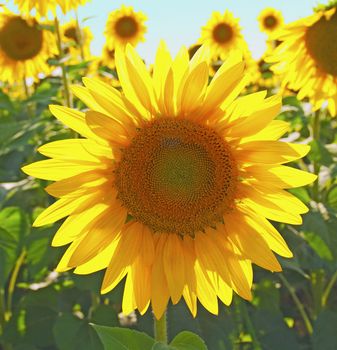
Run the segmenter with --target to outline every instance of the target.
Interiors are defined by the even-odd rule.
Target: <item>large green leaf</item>
[[[155,343],[154,339],[147,335],[147,334],[136,331],[129,329],[116,327],[112,328],[104,326],[99,326],[94,324],[92,325],[98,334],[104,346],[104,350],[112,350],[110,349],[119,350],[151,350],[154,343]]]
[[[183,331],[176,336],[169,345],[164,344],[160,342],[156,342],[153,346],[151,350],[207,350],[207,348],[204,341],[197,335],[191,332],[185,331]]]
[[[67,313],[60,316],[56,321],[53,328],[53,332],[56,344],[59,350],[71,350],[75,349],[88,350],[100,350],[104,348],[100,341],[95,331],[89,325],[86,320],[81,319],[70,313]]]
[[[185,331],[184,331],[180,333],[171,341],[170,345],[173,349],[180,350],[207,350],[207,348],[204,341],[197,335],[191,332]]]
[[[7,207],[0,211],[0,285],[4,285],[8,279],[9,275],[15,264],[16,260],[22,249],[24,236],[30,231],[30,225],[27,216],[17,207]]]

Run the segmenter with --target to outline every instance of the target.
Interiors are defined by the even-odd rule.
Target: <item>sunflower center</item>
[[[107,49],[107,51],[106,51],[109,57],[109,58],[114,59],[115,59],[115,50],[113,49],[111,50]]]
[[[77,29],[74,27],[70,27],[66,29],[64,33],[65,37],[69,38],[67,39],[71,39],[73,40],[77,43],[79,43],[77,32]]]
[[[7,22],[1,30],[0,35],[0,45],[1,49],[5,52],[7,56],[14,60],[25,60],[30,59],[34,57],[41,51],[43,40],[42,31],[38,28],[36,24],[30,25],[26,21],[19,17],[14,17]]]
[[[117,20],[115,27],[116,32],[120,37],[124,38],[128,38],[132,37],[137,33],[138,29],[138,25],[134,18],[130,16],[126,16]]]
[[[195,54],[201,46],[200,44],[196,44],[192,46],[188,49],[189,58],[191,59]]]
[[[222,44],[228,42],[232,39],[233,35],[233,31],[230,25],[229,25],[225,23],[221,23],[217,25],[216,25],[213,30],[213,37],[215,41]]]
[[[274,16],[270,15],[269,15],[265,17],[263,22],[265,27],[271,29],[275,28],[277,24],[277,20]]]
[[[329,20],[323,17],[311,27],[306,31],[305,41],[307,49],[309,53],[314,60],[316,64],[317,68],[328,74],[335,76],[337,76],[337,30],[337,13],[335,13]]]
[[[213,129],[187,120],[172,118],[161,118],[148,123],[133,139],[130,145],[125,149],[115,171],[115,185],[118,191],[118,197],[134,218],[151,228],[156,232],[165,232],[183,235],[190,235],[221,222],[223,214],[231,208],[233,201],[236,184],[236,167],[227,144]]]

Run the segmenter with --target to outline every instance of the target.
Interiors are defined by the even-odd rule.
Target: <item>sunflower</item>
[[[274,32],[278,29],[283,25],[283,17],[281,11],[279,11],[273,8],[266,8],[259,14],[258,18],[259,26],[261,31],[270,34]]]
[[[115,49],[109,49],[107,45],[104,45],[102,52],[102,56],[101,63],[102,65],[107,67],[111,69],[115,69]]]
[[[89,27],[78,28],[76,20],[72,20],[61,27],[62,39],[63,43],[67,44],[67,50],[73,61],[77,62],[82,58],[87,59],[91,56],[90,49],[90,44],[93,38],[93,35]]]
[[[235,18],[231,12],[227,11],[223,14],[217,12],[213,12],[211,17],[206,26],[202,27],[201,34],[199,41],[201,44],[205,44],[210,46],[212,54],[214,60],[220,58],[221,60],[226,59],[229,54],[236,51],[242,52],[247,50],[247,45],[241,33],[241,29],[239,25],[239,20]]]
[[[239,55],[234,55],[223,64],[209,84],[208,50],[203,45],[189,62],[188,51],[184,47],[173,60],[163,42],[158,49],[152,78],[141,58],[130,45],[116,49],[116,65],[123,93],[98,80],[84,78],[85,87],[75,86],[72,91],[90,108],[86,113],[53,104],[50,109],[54,116],[82,135],[83,139],[72,139],[51,142],[39,148],[39,152],[53,159],[43,160],[23,167],[23,171],[38,178],[56,181],[45,189],[48,193],[60,199],[39,215],[33,226],[46,225],[68,216],[55,235],[52,244],[57,247],[71,243],[57,267],[58,272],[75,268],[74,273],[86,274],[105,269],[101,292],[108,293],[126,276],[122,307],[126,314],[137,308],[143,315],[151,303],[156,319],[161,317],[170,298],[175,305],[183,296],[193,316],[197,314],[197,299],[212,313],[218,313],[218,298],[227,305],[231,303],[233,290],[245,299],[251,299],[252,263],[272,271],[280,271],[281,267],[272,251],[284,257],[292,257],[292,252],[268,219],[293,224],[301,224],[301,215],[308,210],[302,202],[283,189],[305,185],[314,181],[315,175],[283,165],[302,157],[309,151],[309,146],[276,141],[289,128],[285,121],[273,120],[281,105],[280,95],[266,98],[266,92],[261,92],[237,98],[245,84],[244,64]]]
[[[41,29],[38,22],[34,19],[25,19],[6,10],[0,13],[0,64],[1,68],[0,75],[0,80],[12,83],[20,81],[25,78],[32,78],[37,79],[39,73],[49,74],[51,69],[47,63],[47,59],[57,54],[57,49],[53,33],[49,31]]]
[[[282,42],[266,60],[275,63],[271,68],[276,74],[283,74],[283,85],[293,90],[298,91],[298,98],[302,99],[306,97],[312,102],[314,110],[318,110],[326,100],[328,103],[328,110],[333,117],[337,114],[337,46],[337,16],[336,7],[326,11],[321,11],[288,25],[281,31],[277,34],[276,38]]]
[[[118,46],[124,46],[129,43],[135,46],[140,42],[145,40],[144,35],[146,32],[146,27],[144,23],[147,18],[142,12],[135,12],[131,6],[127,7],[123,5],[120,9],[111,12],[108,18],[105,29],[106,43],[109,50],[113,50]]]
[[[276,75],[270,68],[271,65],[265,61],[266,54],[264,54],[257,62],[257,76],[256,83],[260,88],[265,89],[272,89],[280,86],[280,80],[281,82],[280,76]]]
[[[56,12],[56,9],[59,5],[62,10],[64,14],[65,13],[72,9],[76,9],[80,5],[84,4],[89,0],[14,0],[14,3],[18,6],[20,13],[30,13],[34,9],[36,13],[36,16],[41,16],[43,17],[47,15],[50,10],[55,16]]]

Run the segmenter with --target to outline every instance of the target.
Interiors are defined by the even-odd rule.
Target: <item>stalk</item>
[[[78,43],[80,50],[81,58],[83,62],[85,59],[84,51],[83,46],[83,38],[78,17],[78,15],[77,11],[75,11],[76,25],[76,29],[78,41]]]
[[[333,287],[337,280],[337,270],[336,270],[328,284],[323,294],[322,299],[322,305],[323,307],[326,306],[327,302],[328,299],[331,291]]]
[[[154,331],[155,339],[157,342],[161,342],[165,344],[167,344],[168,339],[167,332],[167,311],[166,310],[161,318],[158,321],[154,315]]]
[[[5,313],[5,318],[7,322],[11,317],[12,313],[12,304],[13,294],[14,292],[17,279],[20,269],[24,262],[24,260],[26,256],[26,251],[24,248],[17,260],[10,278],[8,289],[7,302],[7,310]]]
[[[312,131],[313,139],[319,141],[320,137],[320,112],[319,110],[314,113],[314,115],[312,129]],[[313,190],[312,188],[313,194],[313,199],[317,202],[319,202],[319,186],[318,177],[317,179],[313,184]],[[315,159],[313,161],[313,170],[314,174],[319,175],[320,167],[320,166],[319,162]]]
[[[311,336],[313,332],[313,328],[310,320],[305,310],[304,306],[296,295],[295,290],[288,281],[283,274],[279,273],[279,277],[285,286],[288,290],[300,314],[304,322],[306,329]]]
[[[62,71],[62,80],[63,84],[64,92],[65,103],[67,107],[72,107],[70,95],[69,85],[67,77],[66,68],[63,62],[61,62],[60,66]],[[59,57],[60,61],[62,61],[63,56],[62,44],[60,31],[59,22],[56,16],[54,20],[55,25],[55,29],[59,54]]]

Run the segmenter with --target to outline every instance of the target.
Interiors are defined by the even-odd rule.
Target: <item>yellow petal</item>
[[[303,186],[307,185],[311,183],[317,179],[317,175],[310,173],[294,168],[282,165],[278,166],[268,165],[253,165],[245,168],[246,175],[254,177],[258,182],[266,184],[264,186],[273,186],[279,188],[291,188]]]
[[[151,303],[154,314],[156,319],[160,319],[166,309],[169,297],[169,292],[166,278],[165,274],[163,258],[163,250],[166,243],[167,235],[161,234],[156,247],[156,253],[152,271],[151,293],[152,297]]]
[[[102,138],[117,146],[125,146],[129,144],[129,139],[127,135],[127,131],[125,130],[124,126],[115,120],[105,115],[95,111],[88,111],[85,116],[87,123],[92,131],[97,135]]]
[[[106,155],[110,159],[112,158],[112,154],[111,149],[101,146],[94,141],[89,139],[68,139],[66,140],[62,140],[51,142],[40,147],[38,149],[39,152],[44,155],[51,158],[65,160],[76,161],[78,160],[90,162],[94,162],[98,163],[102,161],[100,158],[102,155]]]
[[[139,254],[139,250],[142,236],[139,234],[139,227],[138,223],[134,222],[130,222],[124,226],[121,232],[119,242],[114,255],[113,256],[105,273],[101,289],[101,293],[103,294],[107,293],[113,289],[121,280],[125,275],[127,273],[127,269],[131,266]]]
[[[194,267],[196,278],[196,290],[197,296],[200,302],[207,310],[213,314],[218,315],[218,302],[217,298],[216,293],[211,283],[206,274],[206,273],[201,266],[199,260],[196,260]]]
[[[142,316],[147,310],[150,303],[151,291],[151,267],[143,262],[141,254],[135,261],[131,267],[133,280],[134,295],[137,307]]]
[[[105,168],[105,164],[90,163],[92,164],[87,163],[85,164],[78,162],[74,162],[66,161],[55,159],[49,159],[36,162],[22,167],[22,171],[29,175],[42,179],[55,181],[62,180],[66,178],[78,175],[82,173],[90,171],[94,171]]]
[[[165,41],[161,40],[159,45],[158,47],[153,70],[153,83],[156,94],[157,97],[161,96],[162,91],[166,77],[170,68],[172,61],[172,59],[170,54],[167,48]]]
[[[52,114],[59,120],[70,128],[77,132],[81,135],[87,138],[95,140],[100,143],[106,144],[106,142],[94,134],[90,129],[87,124],[85,120],[85,114],[79,111],[66,107],[55,105],[50,105],[49,108]]]
[[[134,291],[133,276],[133,272],[131,266],[127,271],[127,276],[125,284],[124,289],[122,304],[122,309],[124,314],[127,315],[134,311],[137,307],[137,305],[135,299]]]
[[[210,84],[207,89],[205,100],[204,99],[203,111],[208,111],[215,108],[224,102],[226,98],[231,94],[233,90],[239,83],[243,76],[244,66],[244,62],[238,62],[232,66],[227,69],[223,69],[221,73],[213,78]],[[239,94],[240,91],[236,92]]]
[[[239,145],[241,149],[235,150],[234,156],[237,161],[267,164],[280,164],[296,160],[305,156],[310,150],[310,146],[302,144],[295,144],[278,141],[253,141]]]
[[[178,111],[180,104],[180,109],[182,114],[186,114],[196,109],[201,103],[204,97],[206,89],[208,83],[209,69],[207,62],[202,62],[193,69],[189,74],[181,88],[181,92],[178,96]]]
[[[113,186],[112,182],[113,176],[98,171],[96,172],[88,172],[73,176],[53,183],[47,186],[45,189],[47,193],[55,197],[72,196],[78,196],[81,194],[85,194],[97,191],[99,189],[107,188],[111,189]]]
[[[83,264],[76,267],[74,271],[74,273],[79,274],[88,274],[93,273],[106,268],[109,264],[112,258],[112,257],[115,253],[119,241],[120,240],[116,239],[113,241],[106,247],[96,255],[90,260]],[[70,256],[72,255],[71,253]]]
[[[52,242],[52,246],[61,246],[69,243],[86,233],[89,228],[94,225],[97,220],[100,219],[101,215],[104,215],[109,208],[109,205],[106,203],[98,203],[90,208],[80,213],[71,215],[67,218],[58,230],[53,238]]]
[[[260,131],[264,128],[275,118],[281,107],[281,96],[273,96],[263,101],[264,102],[258,110],[246,117],[240,118],[229,124],[226,130],[226,134],[232,137],[246,137],[255,134]]]
[[[185,283],[184,256],[184,252],[182,246],[181,239],[175,234],[168,234],[163,254],[163,261],[165,273],[166,278],[172,301],[175,304],[180,300]]]
[[[99,197],[103,195],[99,192],[97,193],[89,194],[81,196],[77,198],[71,197],[65,197],[58,200],[51,205],[42,212],[36,219],[33,224],[34,227],[37,227],[53,223],[73,213],[80,212],[88,208],[98,201]]]
[[[277,140],[290,130],[290,124],[287,122],[280,120],[273,120],[269,125],[257,133],[253,135],[247,137],[243,137],[242,142],[244,143],[252,141],[265,140]]]
[[[116,206],[110,208],[106,215],[102,215],[95,223],[89,227],[87,232],[69,260],[69,266],[76,266],[84,264],[100,252],[114,240],[119,235],[122,228],[125,223],[127,215],[127,212],[124,208]]]
[[[143,106],[140,102],[135,92],[130,80],[126,62],[125,49],[121,48],[122,47],[117,47],[115,51],[115,59],[118,76],[120,82],[124,93],[128,101],[133,105],[140,115],[144,117],[145,119],[149,119],[149,112]]]
[[[125,106],[120,92],[118,90],[99,79],[89,78],[83,78],[83,83],[89,90],[91,94],[95,100],[104,110],[103,114],[106,114],[120,123],[127,126],[129,130],[131,128],[135,128],[135,124]]]
[[[243,207],[238,207],[239,210],[243,212],[246,216],[246,220],[247,224],[251,226],[265,241],[272,250],[281,256],[288,258],[291,258],[293,255],[284,239],[271,223],[263,217],[256,214],[254,212]]]
[[[84,103],[89,109],[103,113],[107,113],[107,112],[103,107],[99,105],[90,92],[89,89],[83,86],[79,85],[74,85],[70,86],[72,93]]]
[[[246,223],[245,217],[242,215],[235,215],[226,215],[224,218],[225,224],[228,228],[227,231],[229,235],[229,240],[240,249],[242,255],[246,257],[256,264],[262,267],[271,271],[282,271],[281,267],[279,263],[275,257],[266,243],[254,229]]]

